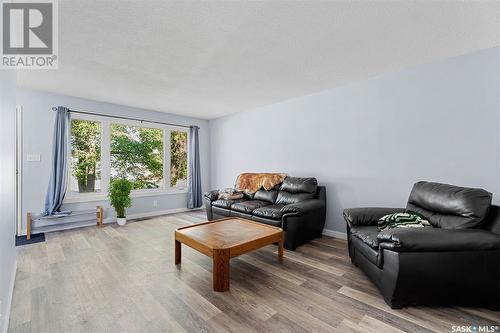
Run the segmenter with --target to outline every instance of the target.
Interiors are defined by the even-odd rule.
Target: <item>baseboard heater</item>
[[[97,226],[102,226],[104,214],[102,206],[98,206],[94,209],[76,211],[72,211],[71,214],[65,215],[49,215],[51,216],[34,215],[28,211],[27,216],[27,232],[26,237],[29,241],[32,233],[45,232],[68,229],[81,226],[83,224],[88,224],[89,221],[96,220]]]

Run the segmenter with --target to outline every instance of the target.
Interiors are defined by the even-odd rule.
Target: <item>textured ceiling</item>
[[[95,1],[59,0],[59,70],[21,70],[18,79],[20,86],[131,106],[209,119],[320,91],[389,72],[482,49],[500,45],[500,1],[402,1],[356,2],[346,1],[324,2],[211,2],[125,1],[121,0]]]

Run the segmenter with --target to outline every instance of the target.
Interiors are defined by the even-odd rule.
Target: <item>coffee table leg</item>
[[[181,242],[175,240],[175,264],[177,265],[181,263]]]
[[[283,251],[284,253],[283,246],[283,238],[278,244],[278,260],[281,264],[283,261]]]
[[[230,258],[230,253],[229,249],[213,249],[213,287],[214,291],[223,292],[229,290],[230,272],[230,268],[229,264]]]

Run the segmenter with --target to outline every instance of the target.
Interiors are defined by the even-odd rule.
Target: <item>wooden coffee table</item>
[[[226,291],[229,289],[230,259],[237,256],[260,248],[270,244],[278,244],[279,248],[278,253],[278,259],[281,263],[283,259],[283,229],[260,223],[238,218],[226,218],[218,220],[197,224],[179,228],[175,231],[175,265],[181,264],[181,243],[186,245],[208,256],[213,258],[213,289],[216,291]]]

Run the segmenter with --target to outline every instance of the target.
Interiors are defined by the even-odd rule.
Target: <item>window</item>
[[[79,193],[101,192],[101,123],[96,121],[80,120],[76,119],[71,121],[71,157],[70,165],[71,169],[70,186],[70,191]]]
[[[185,193],[187,188],[188,162],[188,132],[182,128],[126,120],[120,121],[104,117],[73,114],[71,122],[70,182],[65,202],[74,202],[106,199],[108,186],[113,179],[124,178],[132,182],[133,186],[132,196],[155,195],[163,193]]]
[[[118,124],[111,124],[111,180],[118,178],[125,178],[132,182],[134,189],[153,189],[163,187],[164,146],[163,130],[156,128],[151,128]]]
[[[187,172],[188,168],[187,163],[187,132],[181,131],[170,131],[170,162],[170,186],[178,188],[187,188]]]

